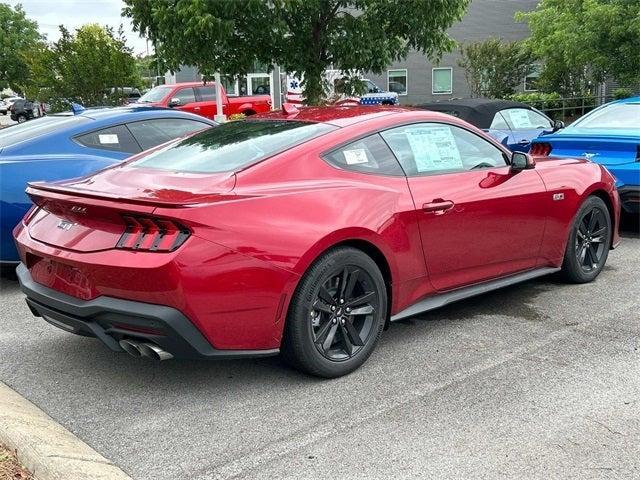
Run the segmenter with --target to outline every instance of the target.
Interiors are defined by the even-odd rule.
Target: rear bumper
[[[124,338],[155,343],[177,358],[197,359],[202,358],[215,358],[226,359],[230,358],[271,356],[279,353],[279,349],[261,350],[223,350],[215,349],[192,323],[179,311],[171,307],[102,296],[89,300],[82,300],[46,287],[35,282],[24,264],[20,264],[16,270],[21,289],[26,296],[27,303],[33,314],[66,331],[79,335],[96,337],[113,351],[123,351],[118,342]]]
[[[636,214],[640,213],[640,185],[634,186],[627,185],[618,189],[622,207],[625,211],[629,213]]]

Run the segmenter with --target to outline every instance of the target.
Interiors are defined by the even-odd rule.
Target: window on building
[[[394,70],[388,70],[388,83],[387,87],[388,91],[397,93],[399,95],[407,95],[407,69],[396,69]]]
[[[233,78],[232,76],[226,75],[221,75],[221,84],[224,88],[228,96],[239,96],[239,87],[238,80]]]
[[[452,85],[453,69],[450,67],[446,67],[442,68],[432,68],[432,94],[452,94]]]
[[[542,68],[540,64],[535,64],[531,66],[528,74],[525,76],[524,83],[524,91],[531,92],[538,91],[538,82],[541,72]]]

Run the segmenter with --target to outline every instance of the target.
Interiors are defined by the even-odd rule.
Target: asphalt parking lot
[[[293,478],[560,478],[565,479],[640,478],[640,236],[636,228],[626,232],[622,245],[610,255],[606,268],[595,284],[566,286],[552,276],[455,304],[419,318],[393,325],[363,368],[346,377],[330,381],[315,380],[287,368],[276,358],[243,361],[209,362],[168,361],[161,364],[112,353],[96,341],[67,334],[31,316],[15,282],[4,277],[1,284],[0,378],[136,479]]]
[[[0,128],[7,126],[17,123],[12,120],[11,119],[9,115],[4,115],[0,114]]]

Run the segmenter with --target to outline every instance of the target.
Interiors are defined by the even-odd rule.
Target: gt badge
[[[556,193],[554,194],[553,195],[553,200],[555,201],[559,201],[564,200],[564,193]]]
[[[63,219],[58,223],[57,228],[65,230],[69,230],[73,227],[74,223]]]

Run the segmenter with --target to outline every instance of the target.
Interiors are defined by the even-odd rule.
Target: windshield
[[[64,126],[69,126],[84,121],[90,121],[85,117],[81,116],[61,115],[48,115],[48,116],[35,119],[21,124],[17,124],[0,130],[0,149],[6,147],[52,132]]]
[[[619,103],[617,104],[612,104],[596,110],[572,124],[570,128],[601,129],[631,129],[640,130],[640,103]]]
[[[335,129],[336,127],[328,125],[290,121],[238,121],[227,123],[186,138],[131,163],[132,166],[154,168],[181,172],[200,173],[213,173],[234,171],[292,147]]]
[[[171,91],[172,87],[170,86],[157,86],[152,89],[140,97],[137,101],[140,103],[152,103],[161,101]]]

